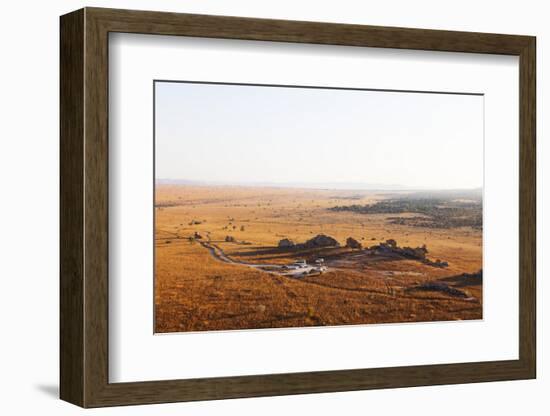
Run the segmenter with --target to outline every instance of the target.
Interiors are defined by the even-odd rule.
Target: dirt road
[[[218,246],[210,241],[200,241],[200,244],[207,249],[214,258],[225,263],[236,264],[257,269],[265,272],[272,273],[295,278],[307,276],[307,275],[320,274],[321,272],[318,267],[312,266],[303,267],[289,270],[278,264],[254,264],[236,260],[231,258]],[[327,271],[326,267],[323,272]]]

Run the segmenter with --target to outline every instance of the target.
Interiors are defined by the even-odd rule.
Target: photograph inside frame
[[[156,333],[469,320],[482,320],[484,98],[483,94],[175,81],[154,81],[154,288],[155,298],[154,321]]]

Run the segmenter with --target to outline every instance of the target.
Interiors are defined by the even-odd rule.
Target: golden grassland
[[[482,281],[460,277],[461,273],[473,273],[482,269],[482,231],[471,228],[431,229],[387,223],[387,215],[328,211],[329,207],[348,204],[364,204],[385,198],[383,194],[368,192],[271,188],[157,185],[155,216],[155,332],[168,332],[356,324],[477,319],[482,317]],[[397,240],[399,246],[427,246],[429,259],[440,259],[449,263],[448,268],[437,268],[415,260],[362,258],[357,261],[344,261],[323,274],[298,279],[271,273],[238,264],[225,263],[216,258],[195,239],[191,238],[195,233],[217,244],[231,258],[239,261],[259,263],[286,264],[298,258],[306,258],[308,253],[282,252],[275,248],[280,239],[289,238],[296,242],[303,242],[320,233],[334,237],[343,245],[347,237],[353,237],[365,246],[374,245],[391,238]],[[410,290],[424,282],[440,281],[466,292],[468,299],[439,291]],[[339,248],[321,254],[352,255],[351,249]],[[225,236],[233,236],[236,242],[225,242]]]

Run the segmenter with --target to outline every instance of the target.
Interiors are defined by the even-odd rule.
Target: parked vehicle
[[[308,264],[306,260],[298,260],[291,264],[282,266],[283,270],[287,270],[289,272],[285,274],[292,277],[304,277],[310,275],[319,274],[323,273],[329,269],[324,265],[324,259],[316,259],[314,265]]]
[[[288,270],[294,270],[303,269],[309,267],[306,261],[307,260],[298,260],[293,263],[292,264],[283,266],[283,269]]]

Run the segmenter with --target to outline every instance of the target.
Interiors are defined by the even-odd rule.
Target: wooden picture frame
[[[323,23],[93,8],[86,8],[62,16],[60,21],[61,39],[60,61],[61,73],[60,109],[61,159],[60,319],[60,398],[83,407],[92,407],[345,391],[386,388],[527,379],[536,377],[536,308],[535,299],[536,234],[535,65],[536,42],[535,37]],[[514,55],[519,57],[520,182],[519,193],[520,206],[519,329],[519,359],[515,360],[348,370],[124,383],[110,383],[108,377],[108,101],[108,36],[110,32],[340,45],[456,52]]]

